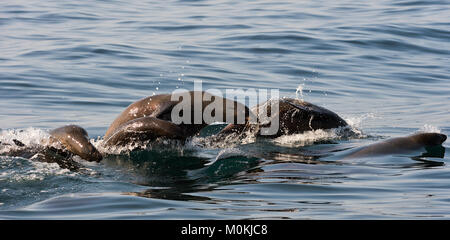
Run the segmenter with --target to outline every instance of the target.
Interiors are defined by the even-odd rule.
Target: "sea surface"
[[[82,172],[72,172],[53,163],[43,163],[20,157],[0,156],[0,219],[450,219],[450,140],[443,144],[447,152],[443,158],[391,155],[375,158],[343,160],[336,157],[338,153],[388,138],[409,135],[420,131],[450,134],[450,3],[445,0],[422,1],[412,0],[326,1],[253,1],[189,0],[147,1],[128,0],[88,1],[63,1],[13,0],[0,2],[0,141],[6,142],[17,139],[26,144],[38,143],[51,129],[68,124],[76,124],[85,128],[94,144],[98,146],[111,122],[131,103],[144,97],[183,89],[192,90],[196,81],[201,81],[203,89],[278,90],[280,97],[299,98],[334,111],[345,119],[358,134],[352,137],[341,137],[332,131],[315,131],[268,140],[249,139],[233,144],[211,144],[202,134],[179,144],[169,143],[143,150],[108,155],[101,163],[80,162],[86,169]],[[217,132],[223,123],[207,127]]]

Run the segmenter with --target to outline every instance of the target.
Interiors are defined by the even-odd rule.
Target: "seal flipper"
[[[79,172],[82,167],[83,166],[79,163],[73,160],[73,154],[67,151],[60,149],[59,149],[52,147],[46,147],[38,153],[34,155],[31,159],[33,160],[37,160],[41,162],[53,163],[57,163],[58,164],[60,168],[68,169],[71,171]]]

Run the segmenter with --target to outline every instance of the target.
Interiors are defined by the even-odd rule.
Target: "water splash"
[[[361,131],[351,126],[344,126],[346,127],[341,127],[333,129],[320,129],[309,131],[304,132],[299,134],[285,135],[278,137],[272,140],[277,145],[293,147],[293,146],[298,147],[306,146],[314,144],[315,142],[337,140],[351,138],[357,138],[361,137]]]
[[[298,86],[296,90],[296,99],[303,101],[304,101],[303,88],[304,90],[305,85],[304,83],[299,85]],[[300,98],[299,96],[300,94]]]
[[[208,148],[212,149],[219,148],[223,148],[228,149],[236,147],[240,145],[252,143],[256,141],[256,132],[254,128],[250,128],[246,131],[241,133],[232,133],[225,136],[221,135],[222,136],[215,135],[203,137],[194,136],[186,141],[186,147],[192,149],[201,149]]]
[[[46,130],[37,128],[29,127],[30,128],[22,129],[18,129],[2,130],[0,133],[0,141],[4,143],[8,143],[11,144],[13,143],[13,139],[19,140],[20,141],[26,145],[36,145],[44,143],[42,142],[46,143],[46,141],[49,137],[50,136],[48,131]]]
[[[361,131],[362,128],[363,130],[363,123],[368,120],[371,119],[381,119],[383,118],[374,113],[365,113],[365,114],[354,116],[343,116],[343,119],[356,131]]]
[[[441,133],[441,130],[437,127],[432,125],[426,124],[420,128],[417,132],[428,133]]]
[[[18,129],[2,130],[0,133],[0,142],[5,145],[0,146],[0,154],[5,153],[18,148],[19,147],[15,144],[15,140],[17,140],[24,144],[28,147],[35,148],[42,146],[46,146],[50,145],[49,139],[50,135],[47,130],[36,128],[31,127],[24,129]],[[57,143],[54,144],[57,145]]]
[[[204,165],[207,166],[211,165],[214,163],[219,160],[228,158],[232,157],[236,157],[247,156],[247,154],[241,150],[236,148],[228,148],[220,151],[214,160]]]
[[[108,154],[117,155],[130,152],[136,149],[153,150],[168,150],[172,151],[183,152],[185,148],[184,145],[184,141],[172,139],[159,138],[154,140],[149,140],[141,142],[142,141],[130,142],[126,145],[108,146],[104,146],[104,140],[99,137],[96,139],[91,139],[90,141],[97,149],[103,155]]]

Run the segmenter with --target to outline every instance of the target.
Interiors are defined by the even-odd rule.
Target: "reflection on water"
[[[236,155],[236,150],[232,149],[233,155],[218,159],[210,159],[206,157],[198,157],[195,151],[180,152],[168,151],[149,151],[143,150],[133,151],[123,155],[109,156],[106,161],[107,166],[120,169],[132,175],[135,184],[151,187],[143,191],[123,193],[133,196],[162,199],[186,201],[215,201],[211,198],[206,196],[196,196],[196,192],[214,192],[230,185],[248,184],[262,182],[308,184],[321,185],[329,181],[330,184],[343,183],[341,179],[346,179],[352,172],[347,172],[354,164],[371,168],[399,169],[428,169],[445,166],[444,162],[435,160],[442,157],[445,150],[442,146],[433,148],[419,156],[411,156],[405,159],[406,156],[387,156],[359,159],[353,161],[343,160],[331,160],[326,157],[333,156],[334,152],[352,151],[352,147],[336,151],[334,146],[340,142],[334,142],[327,147],[319,143],[302,148],[282,147],[265,140],[257,143],[242,145],[240,152],[245,155]],[[378,171],[373,169],[374,173]]]

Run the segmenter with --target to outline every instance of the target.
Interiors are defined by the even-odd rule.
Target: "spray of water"
[[[298,86],[296,90],[296,99],[303,101],[304,101],[303,89],[304,89],[305,84],[302,84],[298,85]]]

